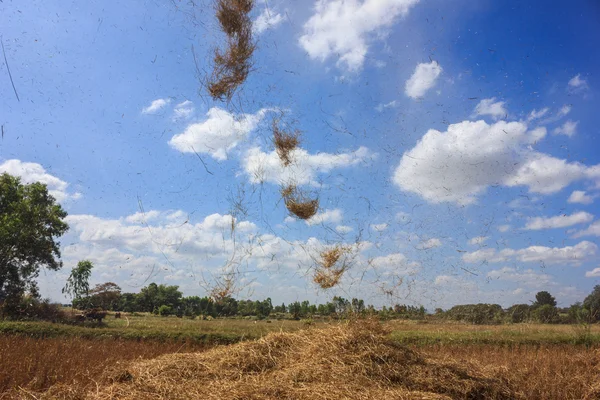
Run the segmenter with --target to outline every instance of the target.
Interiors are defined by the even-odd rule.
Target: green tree
[[[556,300],[549,292],[545,291],[540,291],[535,296],[536,300],[534,304],[534,307],[539,307],[545,305],[549,305],[552,307],[556,307],[557,303]]]
[[[121,288],[116,284],[112,282],[107,282],[102,284],[98,284],[93,288],[89,291],[90,295],[89,303],[95,307],[99,307],[105,310],[112,310],[117,311],[120,300],[121,294]]]
[[[92,261],[87,260],[83,260],[78,262],[77,266],[73,268],[69,277],[62,291],[62,293],[70,295],[74,300],[80,300],[85,295],[86,297],[89,293],[89,280],[93,267]]]
[[[593,290],[592,293],[585,298],[583,304],[583,308],[587,309],[589,313],[589,318],[593,321],[600,321],[600,285],[596,285]]]
[[[35,297],[39,297],[35,279],[38,275],[41,267],[51,270],[59,270],[62,266],[60,259],[60,243],[56,240],[68,230],[68,226],[64,221],[67,214],[48,192],[46,185],[40,183],[22,184],[19,178],[3,173],[0,177],[0,304],[2,313],[10,315],[16,311],[18,303],[27,291]]]

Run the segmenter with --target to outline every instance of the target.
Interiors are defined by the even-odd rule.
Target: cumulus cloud
[[[472,238],[467,242],[471,245],[482,245],[490,238],[487,236],[479,236],[477,237]]]
[[[275,28],[279,25],[284,21],[284,16],[265,7],[260,15],[256,19],[253,23],[252,27],[255,34],[260,34],[270,28]]]
[[[573,235],[574,238],[577,238],[585,236],[595,236],[600,237],[600,221],[596,221],[589,226],[589,227],[584,230],[578,232]]]
[[[441,66],[435,61],[428,63],[421,63],[417,65],[413,74],[405,83],[405,94],[414,99],[423,97],[427,91],[433,87],[442,71]]]
[[[503,233],[508,232],[506,231],[510,230],[511,226],[509,225],[501,225],[497,227],[498,231],[502,232]]]
[[[597,245],[587,241],[582,241],[574,246],[556,247],[552,248],[544,246],[531,246],[522,249],[516,250],[508,248],[498,251],[492,248],[488,248],[469,253],[465,253],[462,257],[463,261],[469,263],[492,263],[505,262],[511,260],[516,260],[522,262],[538,262],[547,265],[567,264],[577,266],[595,256],[597,251]]]
[[[433,203],[452,202],[464,205],[476,202],[477,196],[483,194],[490,185],[519,186],[527,186],[530,192],[544,194],[556,193],[574,181],[584,179],[600,180],[600,166],[589,167],[576,162],[571,163],[534,150],[531,146],[546,136],[546,129],[542,127],[530,130],[525,123],[500,121],[490,124],[480,120],[475,122],[469,121],[449,125],[445,133],[431,128],[410,151],[405,152],[393,176],[393,182],[403,190],[414,193]]]
[[[153,101],[152,101],[150,105],[142,109],[142,113],[145,114],[154,114],[156,113],[162,109],[172,101],[168,98],[164,99],[160,98]]]
[[[589,278],[593,278],[600,277],[600,268],[596,268],[590,271],[586,271],[585,276]]]
[[[568,83],[568,90],[572,93],[580,93],[585,91],[589,88],[588,84],[586,80],[581,78],[581,74],[577,74],[577,75],[570,79]]]
[[[175,120],[189,119],[193,114],[195,110],[192,101],[186,100],[177,104],[174,109],[172,118]]]
[[[203,121],[189,124],[183,133],[177,134],[170,139],[169,145],[175,149],[184,153],[203,153],[208,154],[218,161],[223,161],[227,159],[228,153],[233,149],[253,131],[257,128],[260,122],[269,110],[264,108],[253,114],[242,114],[236,115],[218,107],[213,107],[207,112],[206,117]]]
[[[398,17],[405,16],[419,0],[317,0],[314,9],[314,13],[303,26],[303,33],[299,40],[300,45],[308,54],[310,58],[323,61],[332,56],[339,57],[337,65],[350,71],[358,71],[363,65],[373,35],[392,25]]]
[[[349,226],[343,225],[339,225],[335,228],[337,232],[341,234],[345,234],[349,233],[353,231],[353,228]]]
[[[7,173],[10,175],[20,177],[22,183],[27,184],[38,182],[45,184],[47,186],[49,194],[53,196],[58,202],[63,202],[69,200],[76,200],[82,197],[81,193],[77,192],[72,193],[68,191],[68,183],[48,173],[40,164],[22,161],[17,159],[12,159],[0,163],[0,174]]]
[[[571,120],[567,120],[562,126],[558,127],[553,130],[553,133],[557,135],[564,135],[570,137],[571,137],[575,134],[577,129],[578,123]]]
[[[496,98],[490,98],[481,100],[475,108],[474,112],[474,116],[489,115],[495,119],[499,119],[507,115],[507,111],[504,106],[505,102],[501,101],[496,101]]]
[[[524,229],[527,230],[538,230],[570,227],[574,225],[591,222],[594,218],[592,214],[585,212],[577,212],[570,215],[565,214],[552,217],[529,217],[526,225]]]
[[[370,266],[375,269],[384,276],[387,275],[414,275],[421,269],[421,265],[417,262],[409,261],[406,256],[400,253],[393,253],[391,254],[374,258],[370,262]]]
[[[330,210],[328,209],[324,211],[319,212],[309,219],[305,221],[307,225],[314,225],[328,223],[339,224],[343,219],[343,213],[341,209],[336,209]]]
[[[487,277],[493,279],[501,280],[519,283],[521,285],[532,288],[547,288],[547,287],[555,284],[551,275],[537,272],[531,269],[520,271],[514,268],[509,267],[505,267],[500,269],[488,272]]]
[[[373,230],[377,232],[382,232],[386,230],[389,226],[387,223],[382,223],[380,224],[371,224],[370,227]]]
[[[594,200],[593,196],[589,195],[584,191],[573,191],[571,195],[570,195],[568,199],[568,203],[573,203],[588,204],[592,204]]]
[[[376,158],[377,154],[372,153],[368,148],[360,146],[356,151],[336,154],[327,153],[309,154],[306,150],[299,148],[290,153],[293,163],[287,167],[283,166],[279,157],[275,151],[268,153],[263,152],[260,148],[254,147],[248,150],[242,161],[244,170],[252,183],[270,182],[277,184],[283,184],[292,182],[297,185],[316,184],[316,178],[318,174],[328,172],[334,169],[366,164]]]
[[[418,244],[417,248],[421,250],[426,250],[439,247],[443,245],[440,239],[436,238],[430,238],[432,239],[425,240]]]

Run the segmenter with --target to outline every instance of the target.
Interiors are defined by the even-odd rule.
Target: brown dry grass
[[[208,88],[213,99],[230,100],[238,86],[245,82],[251,67],[251,58],[255,49],[255,45],[252,38],[252,22],[249,16],[254,4],[253,0],[218,0],[216,6],[216,13],[221,29],[227,36],[227,47],[225,51],[219,49],[215,50],[213,73],[208,82]]]
[[[319,198],[311,198],[306,194],[302,192],[294,185],[287,185],[281,189],[281,194],[284,200],[286,207],[291,214],[303,220],[309,219],[317,213],[319,208]]]
[[[141,358],[153,358],[166,353],[199,350],[206,346],[177,342],[166,343],[120,340],[94,340],[75,338],[49,338],[43,339],[18,336],[0,336],[0,399],[17,398],[21,396],[28,399],[27,392],[41,392],[55,385],[69,385],[72,392],[81,394],[84,390],[95,387],[105,369],[114,367],[124,362]]]
[[[274,120],[272,129],[273,131],[273,142],[277,153],[281,161],[283,166],[289,166],[292,162],[292,152],[297,148],[300,143],[300,133],[298,130],[290,131],[283,130],[279,125],[278,121]]]
[[[562,399],[566,400],[593,399],[600,399],[600,349],[587,349],[583,346],[579,347],[565,345],[539,346],[530,345],[510,346],[478,345],[444,345],[440,346],[429,346],[420,350],[429,355],[459,363],[467,362],[476,364],[489,374],[502,377],[523,393],[524,398],[532,400],[541,400]]]
[[[166,398],[189,399],[482,399],[517,399],[522,397],[502,380],[491,376],[468,364],[458,364],[425,357],[388,339],[381,325],[375,322],[361,322],[348,325],[339,325],[324,329],[311,329],[293,333],[273,333],[260,340],[214,349],[200,353],[165,355],[153,360],[134,362],[116,376],[116,382],[97,392],[89,392],[88,399],[145,399]]]

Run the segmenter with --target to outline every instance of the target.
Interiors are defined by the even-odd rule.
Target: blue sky
[[[360,296],[376,304],[402,302],[437,307],[469,302],[528,303],[538,290],[549,290],[563,306],[582,299],[600,279],[598,256],[600,173],[597,108],[600,55],[592,49],[600,37],[600,8],[593,0],[571,4],[555,1],[321,0],[300,5],[289,0],[258,2],[252,15],[257,43],[252,73],[230,104],[212,101],[202,83],[209,72],[212,50],[223,43],[210,1],[132,1],[117,5],[104,2],[33,1],[25,3],[8,0],[0,3],[0,32],[19,101],[13,91],[4,59],[0,66],[0,120],[5,132],[0,144],[0,169],[31,181],[44,181],[69,213],[70,232],[61,239],[65,268],[57,274],[45,271],[39,277],[43,294],[57,300],[70,268],[85,257],[97,264],[91,283],[114,281],[130,292],[152,281],[180,285],[186,294],[204,294],[218,276],[234,271],[240,297],[271,297],[277,302],[304,299],[324,301],[335,295]],[[324,292],[311,283],[318,252],[337,244],[347,247],[350,268],[339,286]],[[320,197],[320,213],[308,223],[290,218],[278,192],[281,185],[291,180]],[[270,122],[277,117],[302,132],[302,143],[291,168],[283,168],[272,148]],[[231,232],[232,215],[236,218],[235,231]]]

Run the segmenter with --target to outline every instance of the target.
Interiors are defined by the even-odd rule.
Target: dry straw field
[[[593,346],[557,344],[543,338],[569,333],[559,328],[537,333],[536,327],[523,326],[520,340],[507,327],[473,327],[466,325],[438,325],[416,324],[360,322],[319,324],[300,329],[300,325],[289,325],[289,331],[272,329],[261,338],[230,345],[210,346],[197,342],[172,340],[168,341],[70,337],[30,338],[20,335],[0,336],[0,399],[148,399],[152,398],[207,399],[599,399],[600,350]],[[482,342],[480,334],[488,331],[495,332],[495,336],[514,339],[512,344],[504,340],[493,343]],[[444,342],[405,340],[428,335],[433,340],[445,327],[448,340]]]

